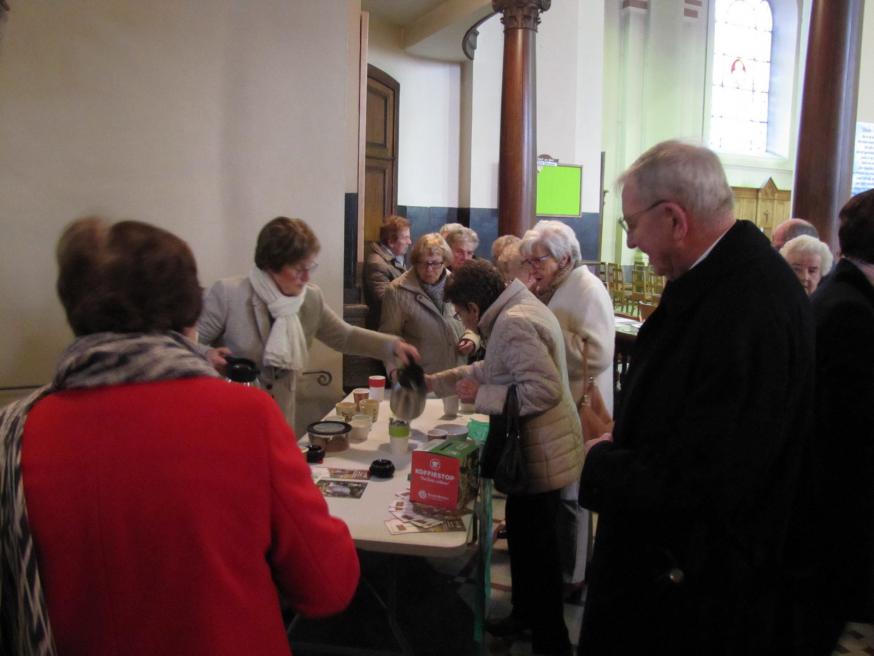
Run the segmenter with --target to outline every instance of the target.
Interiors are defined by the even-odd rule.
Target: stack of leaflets
[[[421,507],[414,507],[409,498],[409,490],[397,494],[395,499],[388,508],[393,518],[385,521],[387,529],[392,535],[397,535],[411,533],[432,532],[466,531],[463,520],[455,513],[432,512],[430,508],[426,515]]]
[[[322,467],[312,467],[311,470],[314,481],[321,491],[323,496],[360,499],[363,494],[369,478],[369,472],[365,469],[357,470]]]

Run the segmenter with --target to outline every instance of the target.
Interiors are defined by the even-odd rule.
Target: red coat
[[[301,615],[320,616],[342,611],[356,591],[360,566],[346,525],[331,516],[279,408],[265,393],[215,379],[200,378],[125,385],[57,393],[44,398],[31,411],[24,428],[22,468],[26,500],[52,627],[60,656],[252,655],[269,656],[290,653],[279,609],[276,585]]]

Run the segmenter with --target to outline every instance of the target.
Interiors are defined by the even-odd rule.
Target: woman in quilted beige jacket
[[[569,387],[564,339],[556,317],[517,279],[505,287],[500,273],[489,263],[479,260],[468,262],[454,271],[445,292],[467,328],[477,328],[488,343],[484,360],[427,377],[432,389],[441,397],[457,393],[462,402],[475,402],[476,411],[492,415],[502,415],[508,387],[515,383],[520,409],[523,450],[530,478],[527,493],[507,497],[506,516],[513,585],[513,613],[505,619],[488,621],[486,629],[496,635],[509,636],[530,628],[534,653],[570,654],[570,644],[563,616],[563,586],[555,524],[560,504],[560,489],[579,479],[584,457],[579,419]]]

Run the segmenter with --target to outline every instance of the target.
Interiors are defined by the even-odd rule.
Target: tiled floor
[[[508,615],[511,609],[510,596],[510,578],[509,555],[507,549],[506,540],[499,540],[495,543],[492,557],[491,580],[491,598],[489,616],[496,617],[502,617]],[[489,654],[503,654],[511,656],[527,656],[532,654],[530,641],[524,640],[510,641],[486,636],[486,645]],[[565,620],[571,641],[575,647],[579,636],[583,607],[582,603],[565,603]]]
[[[507,545],[505,540],[497,540],[493,549],[491,573],[491,600],[488,615],[494,617],[502,617],[508,615],[511,609],[510,597],[511,581]],[[832,656],[874,656],[874,624],[849,624]],[[530,641],[507,641],[486,636],[488,653],[512,656],[528,656],[532,653]],[[565,620],[571,640],[575,648],[579,637],[585,594],[580,603],[565,603]],[[502,521],[504,513],[503,506],[504,500],[496,496],[493,506],[493,513],[496,526]]]
[[[511,585],[509,558],[506,540],[497,540],[494,544],[492,555],[491,580],[491,596],[490,607],[487,615],[491,617],[502,617],[508,615],[511,609],[510,595]],[[524,640],[510,641],[486,636],[487,653],[514,656],[527,656],[532,654],[530,641]],[[565,603],[565,620],[571,641],[575,650],[579,635],[585,595],[580,603]],[[496,526],[502,521],[504,514],[504,499],[495,496],[493,506],[493,514]]]

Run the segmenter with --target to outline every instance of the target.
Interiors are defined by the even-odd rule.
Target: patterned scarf
[[[27,415],[35,403],[53,392],[70,389],[92,388],[129,383],[196,377],[218,377],[217,373],[183,336],[174,332],[152,334],[132,333],[97,333],[76,339],[62,354],[53,382],[0,411],[0,438],[2,442],[0,469],[0,625],[0,653],[21,656],[54,656],[56,652],[29,525],[21,471],[22,436]]]
[[[443,313],[444,309],[444,295],[445,285],[448,278],[448,272],[444,269],[439,280],[433,284],[428,284],[420,280],[419,281],[422,288],[437,308],[440,313]]]

